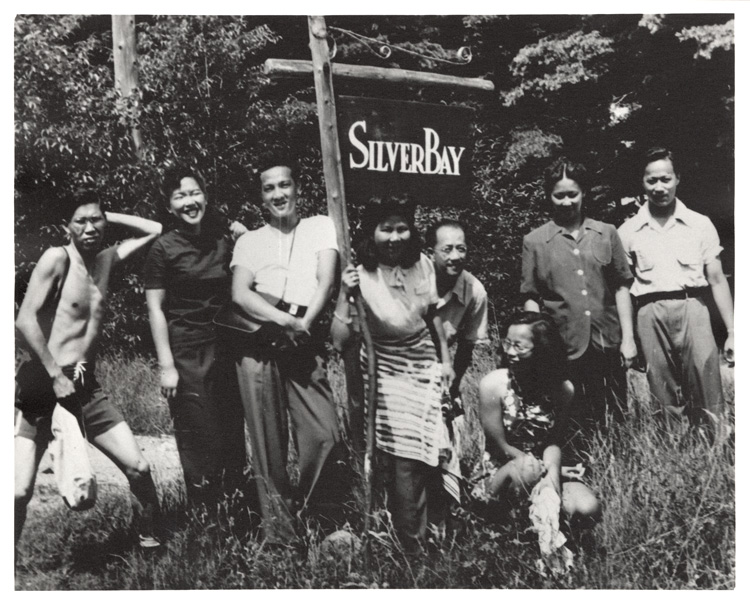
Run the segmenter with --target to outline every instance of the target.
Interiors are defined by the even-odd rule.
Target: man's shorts
[[[93,365],[81,364],[62,367],[63,371],[74,383],[75,393],[66,399],[62,405],[83,418],[83,425],[87,439],[91,440],[108,431],[125,420],[122,414],[110,401],[95,378]],[[52,438],[51,423],[53,407],[46,406],[43,411],[28,410],[35,405],[29,404],[28,397],[24,397],[23,385],[19,383],[18,404],[15,411],[15,436],[34,440],[39,445],[45,446]]]

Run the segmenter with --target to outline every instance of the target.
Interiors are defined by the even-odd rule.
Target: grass
[[[111,401],[121,410],[133,432],[140,435],[159,436],[173,433],[173,426],[168,407],[160,392],[158,364],[155,360],[129,356],[121,353],[98,359],[96,371],[98,379]]]
[[[247,531],[247,518],[228,505],[216,518],[200,517],[185,511],[181,482],[158,484],[171,539],[159,555],[144,555],[132,546],[129,503],[122,493],[102,491],[95,510],[71,514],[60,503],[42,514],[31,512],[20,545],[20,564],[16,576],[17,590],[104,589],[389,588],[485,588],[730,589],[735,587],[735,490],[733,442],[712,445],[696,430],[681,429],[668,433],[653,420],[644,375],[631,372],[631,412],[626,422],[592,438],[588,448],[589,484],[604,503],[603,519],[593,531],[593,546],[578,548],[573,569],[563,577],[544,576],[535,569],[538,550],[525,507],[509,511],[498,504],[463,508],[455,521],[456,533],[442,543],[434,543],[423,559],[406,556],[393,538],[381,496],[376,507],[371,568],[366,572],[361,555],[327,558],[320,545],[328,532],[309,519],[301,546],[271,550]],[[121,406],[136,433],[163,434],[172,431],[166,404],[159,399],[155,365],[142,359],[106,358],[98,366],[101,382]],[[484,445],[475,410],[477,378],[493,367],[491,358],[481,358],[464,383],[467,413],[463,453],[468,467],[480,455]],[[348,519],[356,533],[361,528],[356,487],[348,504]],[[331,363],[331,381],[341,401],[343,383],[341,367]],[[729,402],[734,405],[731,374],[725,385]]]

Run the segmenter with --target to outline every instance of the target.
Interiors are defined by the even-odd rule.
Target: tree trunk
[[[112,15],[112,32],[114,59],[115,88],[123,99],[127,99],[135,94],[135,103],[138,104],[138,81],[135,15]],[[136,157],[140,157],[142,142],[141,134],[135,119],[131,128],[131,133]]]

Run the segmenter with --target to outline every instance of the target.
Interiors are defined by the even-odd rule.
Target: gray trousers
[[[212,510],[224,494],[230,495],[243,486],[243,472],[246,462],[245,439],[242,410],[236,376],[231,358],[224,353],[216,341],[198,341],[190,343],[173,344],[172,349],[176,366],[180,377],[176,396],[169,400],[170,413],[173,419],[177,446],[184,475],[188,500],[194,505],[206,504]]]
[[[647,375],[652,397],[659,402],[666,417],[675,420],[686,416],[693,423],[703,423],[709,417],[705,410],[717,416],[722,416],[724,405],[718,351],[711,327],[709,313],[704,301],[696,297],[682,300],[664,300],[649,303],[639,308],[637,315],[637,328],[647,366]]]
[[[293,536],[292,515],[297,502],[307,500],[313,490],[328,457],[339,438],[337,415],[323,357],[309,346],[271,355],[250,347],[242,351],[236,361],[241,396],[251,440],[253,477],[256,479],[265,538],[271,542],[286,543]],[[289,420],[299,459],[299,487],[294,493],[287,469]]]

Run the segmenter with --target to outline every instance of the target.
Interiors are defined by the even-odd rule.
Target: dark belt
[[[294,304],[290,304],[284,301],[280,301],[276,304],[276,308],[291,315],[298,318],[304,317],[307,310],[307,306],[302,306]]]
[[[682,290],[644,294],[636,297],[637,306],[642,307],[653,302],[664,300],[679,300],[691,298],[703,298],[707,292],[708,287],[701,287],[697,288],[686,288]]]

